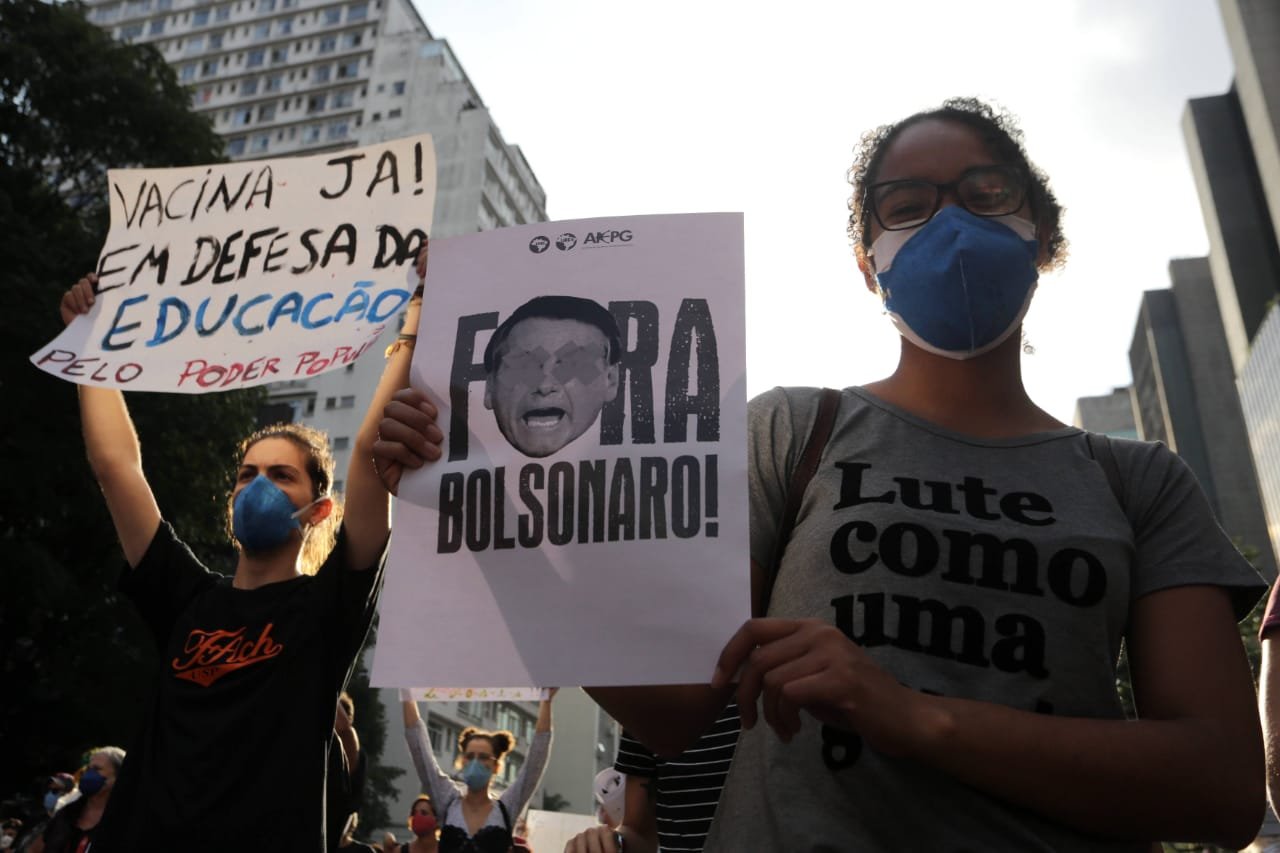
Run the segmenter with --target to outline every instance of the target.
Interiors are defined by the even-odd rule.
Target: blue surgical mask
[[[482,790],[487,786],[492,775],[492,771],[487,767],[476,760],[472,760],[463,769],[461,775],[464,782],[470,790],[475,791]]]
[[[285,543],[294,529],[300,529],[298,518],[311,504],[297,510],[287,495],[264,475],[260,474],[236,495],[233,502],[233,534],[247,553],[260,553],[269,551]]]
[[[105,776],[95,769],[90,768],[81,775],[78,786],[83,795],[87,796],[91,796],[99,792],[105,786],[107,781]]]
[[[901,334],[924,350],[957,360],[979,356],[1004,342],[1019,327],[1032,299],[1038,277],[1035,263],[1038,249],[1034,225],[1019,216],[979,217],[958,206],[943,207],[932,219],[917,228],[883,232],[870,249],[886,310]]]
[[[53,791],[48,791],[45,795],[43,801],[44,808],[46,812],[52,813],[60,796],[59,794]]]

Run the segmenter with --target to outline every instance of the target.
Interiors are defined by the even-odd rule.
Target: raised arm
[[[447,774],[440,768],[434,755],[425,721],[421,719],[416,701],[405,699],[402,704],[406,740],[414,766],[417,772],[422,790],[430,793],[438,819],[442,822],[450,802],[458,796],[457,788]]]
[[[386,365],[357,434],[346,481],[344,520],[346,529],[347,565],[356,569],[367,568],[375,562],[382,550],[390,530],[390,496],[375,467],[374,449],[379,439],[379,425],[395,392],[407,386],[422,300],[421,286],[408,303],[402,332],[388,354]],[[419,277],[425,277],[426,251],[425,247],[418,260]],[[432,406],[431,419],[434,430],[434,410]]]
[[[552,736],[552,700],[558,688],[552,688],[550,697],[541,702],[535,728],[535,733],[519,773],[513,783],[503,793],[500,798],[511,814],[518,814],[524,810],[541,779],[550,755]]]
[[[78,389],[83,437],[90,465],[102,491],[127,562],[132,568],[138,565],[159,528],[161,515],[142,468],[140,445],[122,393],[117,389],[78,385]],[[98,276],[89,274],[74,285],[64,295],[59,308],[63,322],[69,324],[76,316],[87,313],[95,301],[94,288]]]

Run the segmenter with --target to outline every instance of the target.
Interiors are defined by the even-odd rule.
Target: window
[[[193,27],[198,26],[204,26],[208,24],[210,16],[209,9],[205,8],[194,11],[191,17],[191,23]]]
[[[197,53],[203,51],[204,47],[204,35],[196,35],[187,40],[185,48],[186,53],[191,54]]]
[[[371,116],[371,122],[377,122],[381,120],[381,112],[373,112]]]
[[[273,102],[272,104],[264,104],[259,107],[258,114],[258,119],[260,122],[273,120],[275,118],[276,110],[276,106]]]
[[[343,34],[341,41],[343,49],[350,49],[362,45],[362,33],[356,33],[347,33]]]
[[[149,35],[157,35],[162,34],[164,30],[165,22],[163,18],[158,18],[150,21],[149,31]]]
[[[283,75],[278,73],[265,76],[264,91],[269,92],[277,92],[281,90],[283,81]]]
[[[332,441],[332,450],[348,450],[350,438],[346,436],[340,436],[338,437],[334,437]]]
[[[406,82],[404,81],[397,81],[392,84],[392,94],[396,96],[405,94]]]
[[[334,122],[329,125],[327,129],[327,139],[334,140],[345,138],[348,134],[349,126],[346,120]]]
[[[339,64],[337,68],[337,77],[340,79],[358,77],[359,69],[359,60],[351,61]]]
[[[402,113],[401,109],[397,108],[389,111],[387,115],[388,119],[395,119],[400,118]]]
[[[215,61],[206,61],[201,64],[201,76],[209,76],[216,75],[218,68],[218,63]]]
[[[341,22],[341,9],[337,8],[329,8],[324,10],[323,17],[323,21],[325,25],[335,25]]]
[[[232,125],[237,127],[246,126],[252,123],[252,110],[245,109],[243,110],[237,110],[233,113],[232,120]]]
[[[265,61],[265,50],[258,49],[249,51],[246,56],[246,67],[259,67],[263,65]]]
[[[354,101],[354,90],[347,89],[334,93],[333,99],[331,105],[334,109],[347,108],[352,106]]]
[[[318,125],[308,126],[304,131],[303,136],[303,143],[313,143],[319,141],[321,134],[321,127]]]
[[[345,395],[340,398],[338,408],[342,409],[353,408],[355,404],[355,395]]]
[[[172,5],[172,0],[157,0],[156,5],[156,9],[162,11],[171,9]]]
[[[217,33],[215,34],[211,34],[208,39],[209,49],[221,49],[223,45],[224,33]]]
[[[229,20],[231,15],[231,8],[228,4],[215,9],[214,14],[214,20],[218,22],[223,22]]]
[[[336,408],[336,397],[327,397],[325,400],[325,410],[332,410]]]
[[[358,3],[348,6],[347,17],[348,22],[365,20],[368,15],[368,3]]]
[[[326,94],[320,94],[308,97],[307,108],[307,112],[311,113],[323,111],[326,103]]]
[[[253,137],[250,148],[253,153],[263,153],[268,150],[269,142],[269,134],[260,134]]]
[[[276,7],[276,0],[258,0],[257,10],[261,14],[273,11]]]
[[[335,36],[325,36],[320,39],[318,49],[318,53],[327,53],[332,52],[336,49],[337,41]]]
[[[198,63],[187,63],[180,68],[179,75],[180,81],[185,83],[194,80],[198,67]]]
[[[322,84],[328,82],[330,78],[330,67],[326,65],[314,67],[312,78],[314,84]]]
[[[270,22],[255,24],[252,31],[253,38],[261,40],[267,38],[270,34]]]
[[[228,141],[227,148],[227,154],[231,157],[237,157],[243,155],[245,148],[245,140],[242,136]]]
[[[277,64],[284,63],[287,58],[287,48],[277,48],[271,50],[271,64]]]
[[[258,82],[257,78],[249,78],[240,83],[240,91],[243,96],[248,96],[256,94],[258,87]]]
[[[285,18],[278,21],[278,32],[283,35],[292,34],[293,21],[292,18]]]
[[[207,103],[212,98],[213,94],[212,87],[206,86],[201,89],[196,102],[202,104]]]
[[[136,38],[142,34],[144,26],[140,23],[136,23],[122,26],[120,32],[120,40],[129,41]]]

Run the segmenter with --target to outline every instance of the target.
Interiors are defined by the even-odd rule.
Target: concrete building
[[[1275,577],[1276,563],[1268,535],[1244,419],[1232,374],[1231,360],[1208,262],[1205,258],[1179,259],[1170,263],[1171,289],[1144,293],[1130,353],[1136,417],[1140,438],[1165,442],[1188,463],[1208,497],[1220,524],[1240,545],[1256,550],[1255,564],[1267,577]]]
[[[1273,552],[1280,555],[1280,312],[1273,308],[1254,338],[1250,357],[1240,378],[1240,398],[1253,454]]]
[[[327,152],[425,132],[433,135],[437,164],[437,190],[431,234],[433,239],[547,219],[545,193],[518,146],[508,144],[446,40],[435,38],[410,0],[88,0],[86,16],[121,40],[153,44],[191,90],[193,109],[207,116],[226,141],[229,158],[244,159]],[[349,465],[352,442],[382,367],[381,352],[399,330],[392,325],[368,356],[343,369],[307,380],[278,383],[269,389],[272,415],[324,429],[330,436],[339,478]],[[589,701],[579,692],[556,701],[568,708],[557,721],[556,742],[544,789],[563,795],[572,808],[593,813],[590,792],[595,769],[612,763],[617,725],[574,704]],[[521,768],[537,715],[537,703],[431,703],[429,732],[442,766],[452,766],[457,734],[467,726],[514,731],[518,744],[495,787],[500,791]],[[393,818],[406,814],[418,787],[401,732],[401,710],[396,691],[379,691],[388,716],[389,736],[384,761],[406,769],[400,800],[392,806]],[[541,807],[541,793],[531,805]]]
[[[1138,438],[1138,432],[1134,416],[1132,389],[1129,385],[1121,388],[1114,388],[1111,394],[1078,398],[1073,423],[1079,428],[1120,438]]]
[[[1249,354],[1249,341],[1255,336],[1270,302],[1280,293],[1280,256],[1272,220],[1235,88],[1223,95],[1191,100],[1184,114],[1183,128],[1193,175],[1196,182],[1210,245],[1209,261],[1215,290],[1232,361],[1233,375],[1239,375]]]

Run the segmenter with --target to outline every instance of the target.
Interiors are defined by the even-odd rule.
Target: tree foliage
[[[189,111],[189,97],[154,48],[118,44],[86,20],[79,5],[35,0],[0,0],[0,265],[11,304],[0,316],[5,369],[0,378],[0,455],[6,475],[0,482],[0,665],[7,701],[0,705],[0,742],[6,743],[6,760],[0,763],[0,792],[42,793],[32,782],[39,774],[74,769],[87,747],[130,740],[154,676],[155,652],[140,621],[114,589],[123,562],[108,515],[84,457],[74,388],[35,369],[26,359],[61,329],[57,308],[62,292],[94,264],[109,218],[105,178],[107,167],[192,165],[221,159],[222,143],[205,120]],[[163,512],[210,566],[226,568],[231,553],[222,526],[237,440],[253,427],[260,392],[207,395],[134,395],[129,400],[144,450],[144,466]]]

